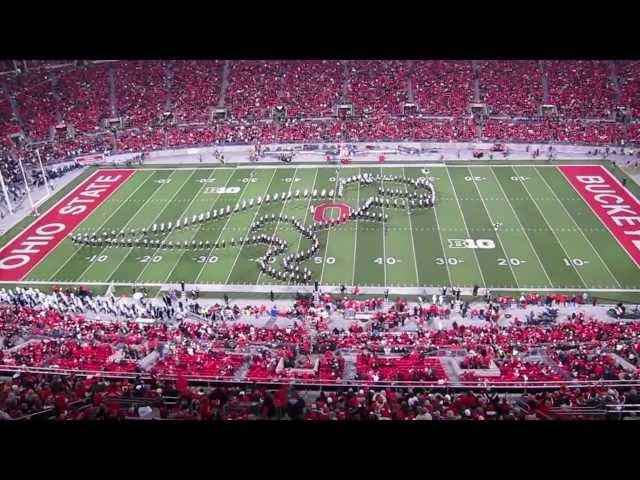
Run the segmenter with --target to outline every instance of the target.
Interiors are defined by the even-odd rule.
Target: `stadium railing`
[[[339,380],[301,379],[287,377],[279,378],[275,377],[257,380],[236,379],[227,377],[200,375],[183,375],[185,379],[194,384],[245,385],[267,385],[278,386],[287,385],[306,388],[313,387],[320,388],[355,387],[398,388],[463,389],[522,390],[539,389],[537,390],[556,389],[563,387],[576,388],[605,387],[622,388],[640,388],[640,379],[628,380],[585,380],[563,381],[509,381],[493,382],[485,380],[471,381],[385,381]],[[128,373],[107,371],[63,369],[40,367],[25,367],[9,365],[0,365],[0,373],[28,373],[49,375],[80,376],[85,377],[89,376],[120,380],[146,379],[145,380],[157,379],[173,381],[177,380],[180,376],[171,374],[153,376],[145,372],[137,373]]]

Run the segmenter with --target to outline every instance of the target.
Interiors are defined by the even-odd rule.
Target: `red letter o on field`
[[[351,207],[347,204],[343,202],[339,203],[328,202],[319,205],[315,207],[314,214],[314,221],[318,223],[331,221],[332,218],[326,218],[326,210],[336,208],[340,211],[338,218],[334,218],[333,220],[341,219],[350,215],[351,211]]]

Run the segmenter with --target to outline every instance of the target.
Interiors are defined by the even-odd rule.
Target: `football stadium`
[[[592,60],[101,60],[43,61],[0,60],[0,383],[11,394],[0,396],[0,417],[9,420],[54,419],[188,420],[285,419],[330,420],[474,420],[635,419],[640,410],[640,311],[640,184],[640,62]]]

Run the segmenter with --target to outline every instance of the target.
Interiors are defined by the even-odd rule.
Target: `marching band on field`
[[[256,260],[262,273],[279,280],[300,283],[310,282],[312,272],[306,268],[301,268],[299,264],[319,252],[319,241],[318,232],[346,223],[350,220],[371,221],[385,223],[388,219],[388,214],[384,213],[385,208],[413,209],[433,207],[435,195],[433,185],[425,177],[409,178],[396,175],[364,174],[339,179],[336,191],[327,189],[282,192],[250,199],[225,208],[215,209],[168,223],[152,224],[150,228],[146,228],[104,232],[100,234],[76,233],[71,235],[71,240],[76,243],[93,247],[139,247],[157,249],[215,249],[256,244],[263,244],[268,246],[265,254]],[[353,183],[368,185],[381,182],[376,196],[370,197],[362,205],[339,218],[315,223],[310,226],[304,224],[292,216],[280,214],[263,215],[252,222],[249,230],[250,236],[212,241],[207,240],[175,241],[146,237],[150,235],[165,234],[208,221],[220,219],[263,204],[288,201],[292,198],[342,198],[344,187]],[[276,258],[287,250],[288,242],[274,235],[255,234],[267,224],[274,221],[289,223],[304,237],[313,242],[307,250],[285,256],[282,260],[283,271],[271,267]],[[398,183],[414,187],[410,193],[406,188],[384,188],[384,182]],[[371,207],[382,207],[382,212],[371,211]]]

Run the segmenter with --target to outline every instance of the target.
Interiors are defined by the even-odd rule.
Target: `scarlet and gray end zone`
[[[51,209],[29,227],[0,250],[0,281],[21,281],[43,259],[58,246],[61,242],[134,173],[132,169],[98,170],[66,196]]]
[[[610,172],[600,165],[583,165],[579,166],[560,166],[559,168],[565,177],[589,206],[638,266],[640,266],[640,203]]]

